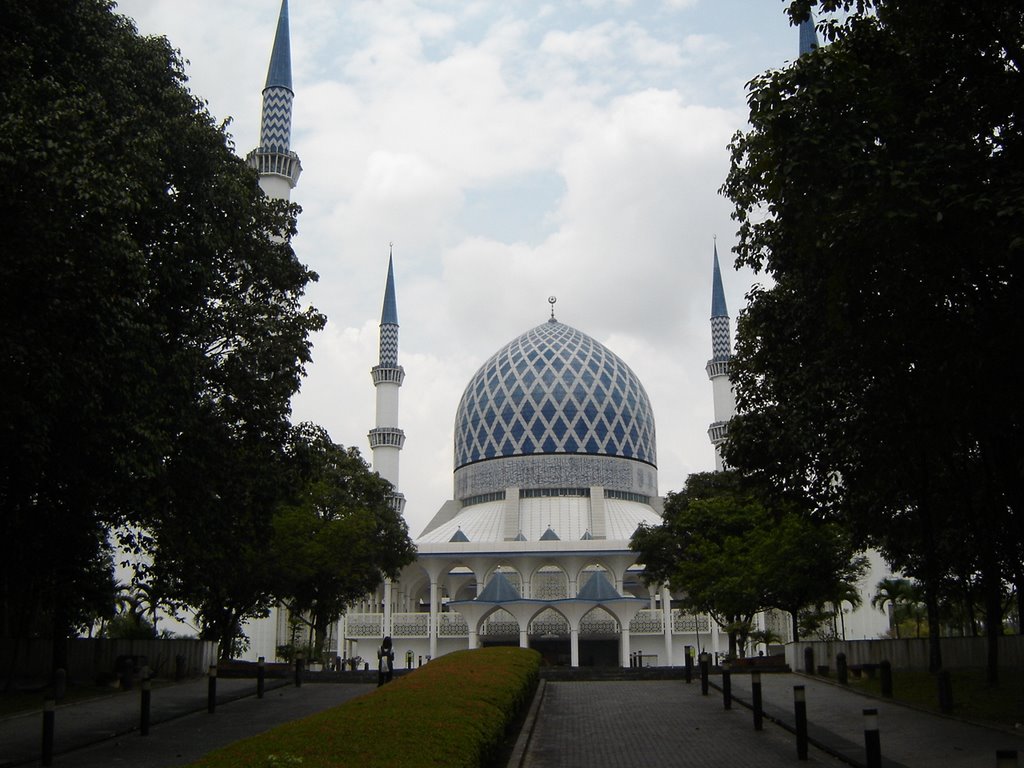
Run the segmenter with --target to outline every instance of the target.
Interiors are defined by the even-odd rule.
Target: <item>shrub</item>
[[[443,656],[373,692],[307,718],[290,723],[216,751],[194,764],[194,768],[300,765],[304,768],[326,768],[330,766],[359,766],[363,768],[407,768],[433,766],[448,768],[479,768],[495,755],[517,715],[528,703],[538,677],[540,655],[534,651],[502,647],[459,652]]]

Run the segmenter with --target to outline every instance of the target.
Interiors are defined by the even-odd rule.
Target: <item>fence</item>
[[[202,674],[217,660],[217,642],[188,639],[121,640],[77,638],[68,641],[68,677],[74,680],[92,680],[103,674],[114,673],[118,657],[130,656],[143,661],[159,676],[169,677],[176,673],[176,656],[184,659],[182,673],[187,676]],[[51,671],[52,643],[47,640],[5,640],[0,640],[0,674],[22,680],[35,680],[48,677]]]
[[[804,648],[813,648],[815,664],[834,665],[837,653],[845,653],[848,665],[863,664],[877,664],[883,660],[888,660],[894,668],[913,669],[928,669],[928,638],[923,638],[845,641],[804,641],[786,644],[786,661],[793,670],[804,668]],[[943,666],[948,668],[985,666],[987,657],[987,637],[945,637],[940,639]],[[1010,635],[999,637],[999,667],[1024,667],[1024,635]]]

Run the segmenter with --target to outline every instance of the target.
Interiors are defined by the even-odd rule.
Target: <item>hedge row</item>
[[[434,766],[449,768],[477,768],[495,756],[517,714],[528,704],[538,678],[541,655],[531,650],[500,647],[453,653],[437,659],[375,691],[309,717],[282,726],[208,754],[193,768],[225,768],[259,766],[300,766],[304,768],[326,768],[330,766],[359,766],[363,768],[407,768]]]

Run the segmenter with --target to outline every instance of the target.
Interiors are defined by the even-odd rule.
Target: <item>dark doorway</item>
[[[542,664],[550,666],[571,666],[571,646],[568,638],[530,638],[529,647],[541,653],[543,659]]]

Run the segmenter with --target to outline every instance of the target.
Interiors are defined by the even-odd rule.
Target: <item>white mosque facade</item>
[[[681,609],[666,585],[647,585],[629,539],[640,524],[660,525],[663,501],[658,490],[655,416],[643,385],[624,360],[586,333],[558,320],[552,296],[550,317],[508,342],[480,367],[465,389],[455,417],[453,493],[415,540],[419,557],[399,575],[349,609],[336,628],[331,652],[341,659],[372,658],[384,635],[392,636],[399,666],[414,665],[453,651],[489,645],[515,645],[538,649],[549,663],[576,666],[681,665],[690,649],[718,654],[727,648],[727,634],[708,616]],[[260,146],[246,158],[261,174],[261,186],[268,195],[287,199],[302,167],[289,146],[292,97],[287,0],[283,1],[266,85]],[[405,437],[399,426],[399,397],[406,375],[399,363],[398,306],[393,263],[389,261],[381,320],[379,362],[370,372],[376,391],[376,419],[369,435],[374,469],[400,490],[399,461]],[[716,249],[712,260],[712,356],[705,366],[714,392],[714,418],[708,431],[721,470],[720,447],[735,406],[730,383],[731,333]],[[248,625],[251,657],[275,658],[277,647],[290,641],[285,610]],[[846,617],[848,637],[876,637],[886,629],[883,614],[863,609]],[[789,617],[772,613],[759,615],[757,625],[787,639]],[[406,499],[396,492],[395,505],[401,511]]]

